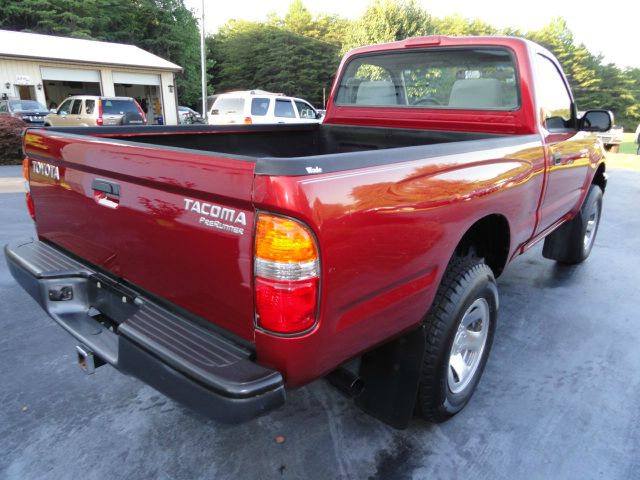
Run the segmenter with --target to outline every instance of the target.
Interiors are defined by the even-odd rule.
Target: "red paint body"
[[[445,268],[458,242],[475,222],[489,215],[501,215],[508,221],[510,232],[509,260],[576,213],[603,158],[596,135],[575,132],[552,135],[542,127],[536,105],[536,87],[529,58],[537,47],[520,39],[492,38],[442,38],[434,46],[506,46],[515,54],[520,82],[521,107],[516,112],[339,107],[329,100],[325,123],[538,136],[512,147],[441,156],[339,172],[299,176],[255,175],[255,163],[234,157],[164,149],[151,145],[134,145],[89,136],[77,137],[44,130],[30,130],[25,138],[25,148],[32,165],[34,161],[60,166],[60,181],[31,171],[31,194],[34,201],[38,235],[121,278],[191,312],[255,345],[257,362],[281,371],[289,386],[301,385],[324,375],[342,363],[418,325],[431,304]],[[253,236],[256,211],[265,211],[292,216],[309,226],[317,238],[321,262],[319,317],[315,328],[299,337],[278,337],[255,328],[253,278]],[[201,215],[185,208],[185,198],[245,213],[244,235],[220,232],[198,222]],[[91,186],[95,177],[120,183],[122,192],[116,209],[98,205]],[[360,49],[350,54],[426,46],[415,40]],[[550,163],[552,151],[563,152],[561,164]]]

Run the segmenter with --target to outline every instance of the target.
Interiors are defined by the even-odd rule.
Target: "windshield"
[[[513,57],[505,48],[446,48],[430,50],[386,53],[356,57],[350,61],[341,79],[336,99],[336,105],[363,106],[384,106],[400,108],[471,109],[484,110],[512,110],[519,106],[516,69]]]
[[[110,115],[121,115],[127,113],[140,113],[136,104],[133,100],[126,100],[102,99],[102,108],[103,114]]]
[[[12,111],[15,112],[38,111],[47,111],[47,108],[39,102],[32,100],[18,100],[9,102]]]

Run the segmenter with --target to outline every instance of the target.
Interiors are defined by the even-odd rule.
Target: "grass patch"
[[[605,157],[606,159],[606,165],[607,169],[613,168],[615,169],[619,169],[636,170],[640,171],[640,156],[634,154],[628,154],[620,153],[616,154],[610,153],[606,153]]]
[[[632,132],[624,133],[623,138],[623,143],[621,144],[619,153],[624,154],[631,154],[635,155],[637,150],[637,145],[635,142],[635,134]]]

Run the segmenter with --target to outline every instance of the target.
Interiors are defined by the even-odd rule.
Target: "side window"
[[[300,118],[303,119],[316,119],[316,111],[307,103],[302,101],[296,100],[294,102]]]
[[[0,113],[6,113],[8,112],[7,103],[5,102],[0,102]]]
[[[253,98],[251,104],[251,115],[259,116],[263,116],[267,114],[268,109],[270,100],[267,98]]]
[[[75,99],[71,110],[71,114],[80,114],[82,102],[82,100],[77,99],[76,101]]]
[[[571,99],[564,81],[560,73],[553,62],[549,59],[541,55],[537,55],[537,61],[538,97],[539,107],[542,111],[542,116],[545,127],[550,130],[570,128],[572,126]]]
[[[90,99],[86,99],[88,100],[85,100],[85,113],[88,115],[94,114],[93,113],[95,106],[95,100]]]
[[[291,100],[277,99],[275,107],[275,117],[295,118],[295,113],[292,104]]]
[[[61,113],[67,114],[70,112],[70,108],[71,106],[72,100],[68,100],[64,102],[63,103],[58,109],[58,114],[63,114]]]

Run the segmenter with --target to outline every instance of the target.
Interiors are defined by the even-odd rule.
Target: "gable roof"
[[[0,30],[0,57],[10,57],[24,59],[35,59],[47,61],[58,62],[106,65],[157,69],[177,72],[183,70],[180,66],[135,46],[124,44],[29,33],[4,30]]]

